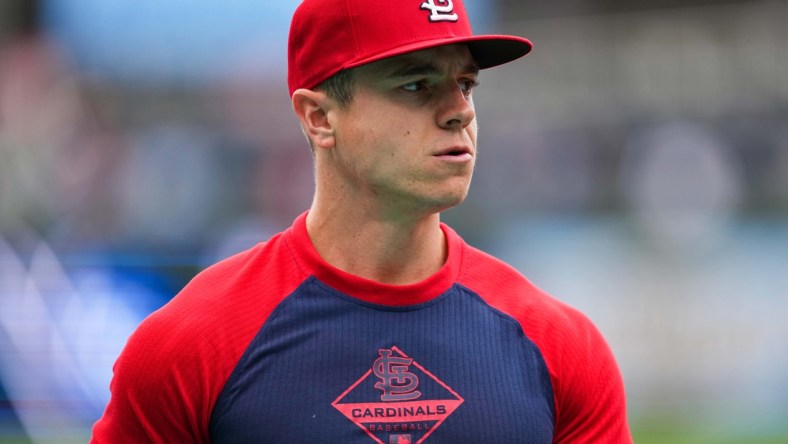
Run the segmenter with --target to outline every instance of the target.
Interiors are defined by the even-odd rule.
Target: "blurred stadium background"
[[[469,201],[444,216],[468,241],[509,261],[544,289],[587,312],[608,337],[619,360],[627,386],[631,421],[638,443],[788,443],[788,1],[599,0],[548,2],[513,0],[466,0],[477,31],[505,31],[532,38],[536,50],[522,62],[483,72],[477,102],[481,129],[479,166]],[[85,443],[108,398],[111,367],[129,333],[143,317],[167,301],[203,266],[250,246],[286,226],[309,205],[312,189],[310,153],[290,112],[285,80],[285,40],[295,0],[210,2],[201,0],[3,0],[0,4],[0,443]]]

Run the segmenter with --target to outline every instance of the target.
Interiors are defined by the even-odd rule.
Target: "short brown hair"
[[[343,69],[327,79],[320,84],[315,89],[324,91],[328,97],[337,102],[342,109],[346,109],[352,103],[354,94],[354,84],[351,70]]]

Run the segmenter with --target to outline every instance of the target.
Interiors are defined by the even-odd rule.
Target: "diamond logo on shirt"
[[[422,444],[465,400],[447,385],[413,359],[396,347],[388,349],[380,349],[370,368],[352,385],[331,404],[346,417],[363,430],[378,444],[404,443]]]

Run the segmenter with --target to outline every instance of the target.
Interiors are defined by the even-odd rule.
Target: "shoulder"
[[[630,442],[626,418],[623,382],[616,361],[605,339],[596,326],[584,313],[544,292],[511,266],[488,254],[466,245],[464,250],[462,270],[459,283],[474,292],[493,308],[513,318],[519,323],[526,338],[535,344],[540,351],[548,369],[553,387],[556,409],[556,442],[586,442],[601,438],[607,442]]]
[[[492,307],[515,319],[521,326],[526,336],[541,350],[553,376],[558,376],[566,362],[566,353],[573,350],[580,351],[594,343],[604,342],[597,328],[585,314],[547,293],[535,285],[510,265],[484,252],[466,245],[464,249],[462,271],[460,275],[459,283],[474,292]]]
[[[268,241],[218,262],[198,274],[168,303],[148,317],[140,326],[132,337],[127,348],[133,346],[144,346],[151,340],[156,341],[154,355],[161,353],[164,359],[170,360],[181,355],[192,356],[205,352],[214,356],[235,355],[240,353],[276,306],[306,278],[299,270],[288,252],[283,236],[277,235]]]
[[[201,442],[207,438],[207,426],[213,406],[224,384],[246,348],[277,304],[296,288],[304,277],[289,254],[283,236],[275,236],[271,240],[221,261],[198,274],[172,300],[146,318],[131,336],[115,365],[111,388],[112,396],[104,416],[93,431],[96,436],[114,437],[113,433],[130,433],[126,436],[145,436],[156,442],[181,442],[188,437],[190,441]]]
[[[571,326],[579,322],[584,323],[588,322],[587,318],[580,312],[567,304],[551,296],[535,285],[517,270],[500,259],[466,244],[464,248],[459,283],[473,291],[490,305],[530,327],[541,327],[534,322],[541,320],[550,320],[549,324],[555,327]]]

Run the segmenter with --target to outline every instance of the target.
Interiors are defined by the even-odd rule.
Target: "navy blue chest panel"
[[[548,372],[539,349],[524,335],[517,321],[487,306],[478,295],[457,284],[436,300],[417,306],[394,308],[367,304],[347,297],[311,277],[278,306],[252,341],[227,382],[213,410],[210,428],[213,443],[380,443],[385,444],[430,443],[551,443],[553,430],[553,394]]]

